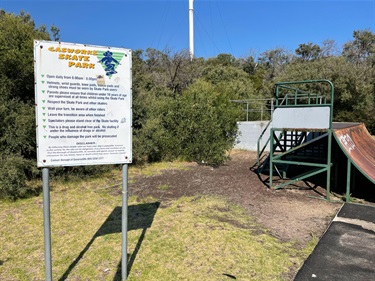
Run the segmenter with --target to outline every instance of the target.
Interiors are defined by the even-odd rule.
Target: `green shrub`
[[[0,173],[0,199],[4,199],[13,200],[25,197],[31,193],[26,183],[27,175],[31,173],[31,169],[30,162],[20,156],[4,156],[1,158]]]
[[[182,157],[190,161],[215,166],[220,165],[227,159],[226,152],[231,149],[237,134],[237,126],[236,122],[240,113],[239,108],[236,104],[230,102],[230,97],[224,88],[215,86],[208,82],[200,81],[191,86],[184,94],[176,98],[164,114],[162,124],[166,132],[163,143],[165,147],[163,150],[176,157]]]

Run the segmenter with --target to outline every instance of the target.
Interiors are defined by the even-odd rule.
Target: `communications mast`
[[[192,61],[194,57],[194,22],[193,18],[194,14],[194,10],[193,6],[194,0],[189,0],[189,42],[190,60]]]

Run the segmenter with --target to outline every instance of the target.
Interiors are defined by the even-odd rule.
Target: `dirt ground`
[[[129,185],[129,195],[144,197],[152,196],[162,202],[166,200],[179,198],[183,196],[208,195],[219,195],[239,205],[243,206],[258,223],[270,230],[273,235],[284,241],[296,240],[300,246],[304,246],[313,236],[320,237],[327,227],[333,217],[341,206],[341,203],[331,203],[317,198],[324,199],[325,190],[314,189],[305,187],[293,187],[284,189],[274,190],[267,188],[251,168],[256,162],[256,153],[248,151],[235,151],[231,153],[231,160],[225,165],[218,168],[214,168],[195,164],[190,164],[189,170],[166,170],[160,175],[135,179],[135,182]],[[168,186],[168,190],[163,190],[160,186]]]
[[[303,249],[313,237],[321,237],[335,215],[343,203],[334,203],[325,201],[325,190],[321,188],[310,188],[304,183],[287,188],[276,190],[270,189],[262,182],[253,168],[257,161],[256,152],[244,151],[235,151],[230,154],[231,159],[226,165],[216,168],[194,164],[188,164],[189,170],[165,170],[162,174],[149,177],[139,177],[129,184],[129,196],[135,195],[141,198],[150,196],[160,201],[161,203],[184,196],[215,195],[221,196],[232,202],[245,208],[249,214],[253,218],[262,226],[269,230],[272,235],[283,241],[295,241],[298,248]],[[283,277],[287,280],[293,280],[299,268],[295,265],[291,267],[288,273]],[[169,188],[159,188],[164,186]]]

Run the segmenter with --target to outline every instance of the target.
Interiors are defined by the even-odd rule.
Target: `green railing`
[[[334,88],[333,83],[328,80],[305,80],[307,81],[284,82],[280,82],[275,84],[275,94],[276,102],[275,107],[292,106],[307,106],[305,105],[317,106],[321,105],[322,106],[333,106],[334,92]],[[301,85],[307,85],[309,84],[326,84],[329,86],[329,90],[328,97],[326,95],[314,93],[295,87]],[[322,86],[320,86],[320,91],[324,90]]]

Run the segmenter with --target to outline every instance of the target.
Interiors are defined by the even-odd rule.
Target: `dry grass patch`
[[[302,263],[306,253],[296,251],[293,243],[282,243],[256,224],[241,208],[232,205],[222,199],[214,197],[193,197],[189,198],[182,198],[166,206],[161,205],[153,222],[151,228],[147,230],[141,247],[137,255],[137,260],[132,267],[129,280],[228,280],[230,276],[235,277],[239,280],[281,280],[291,266]]]

